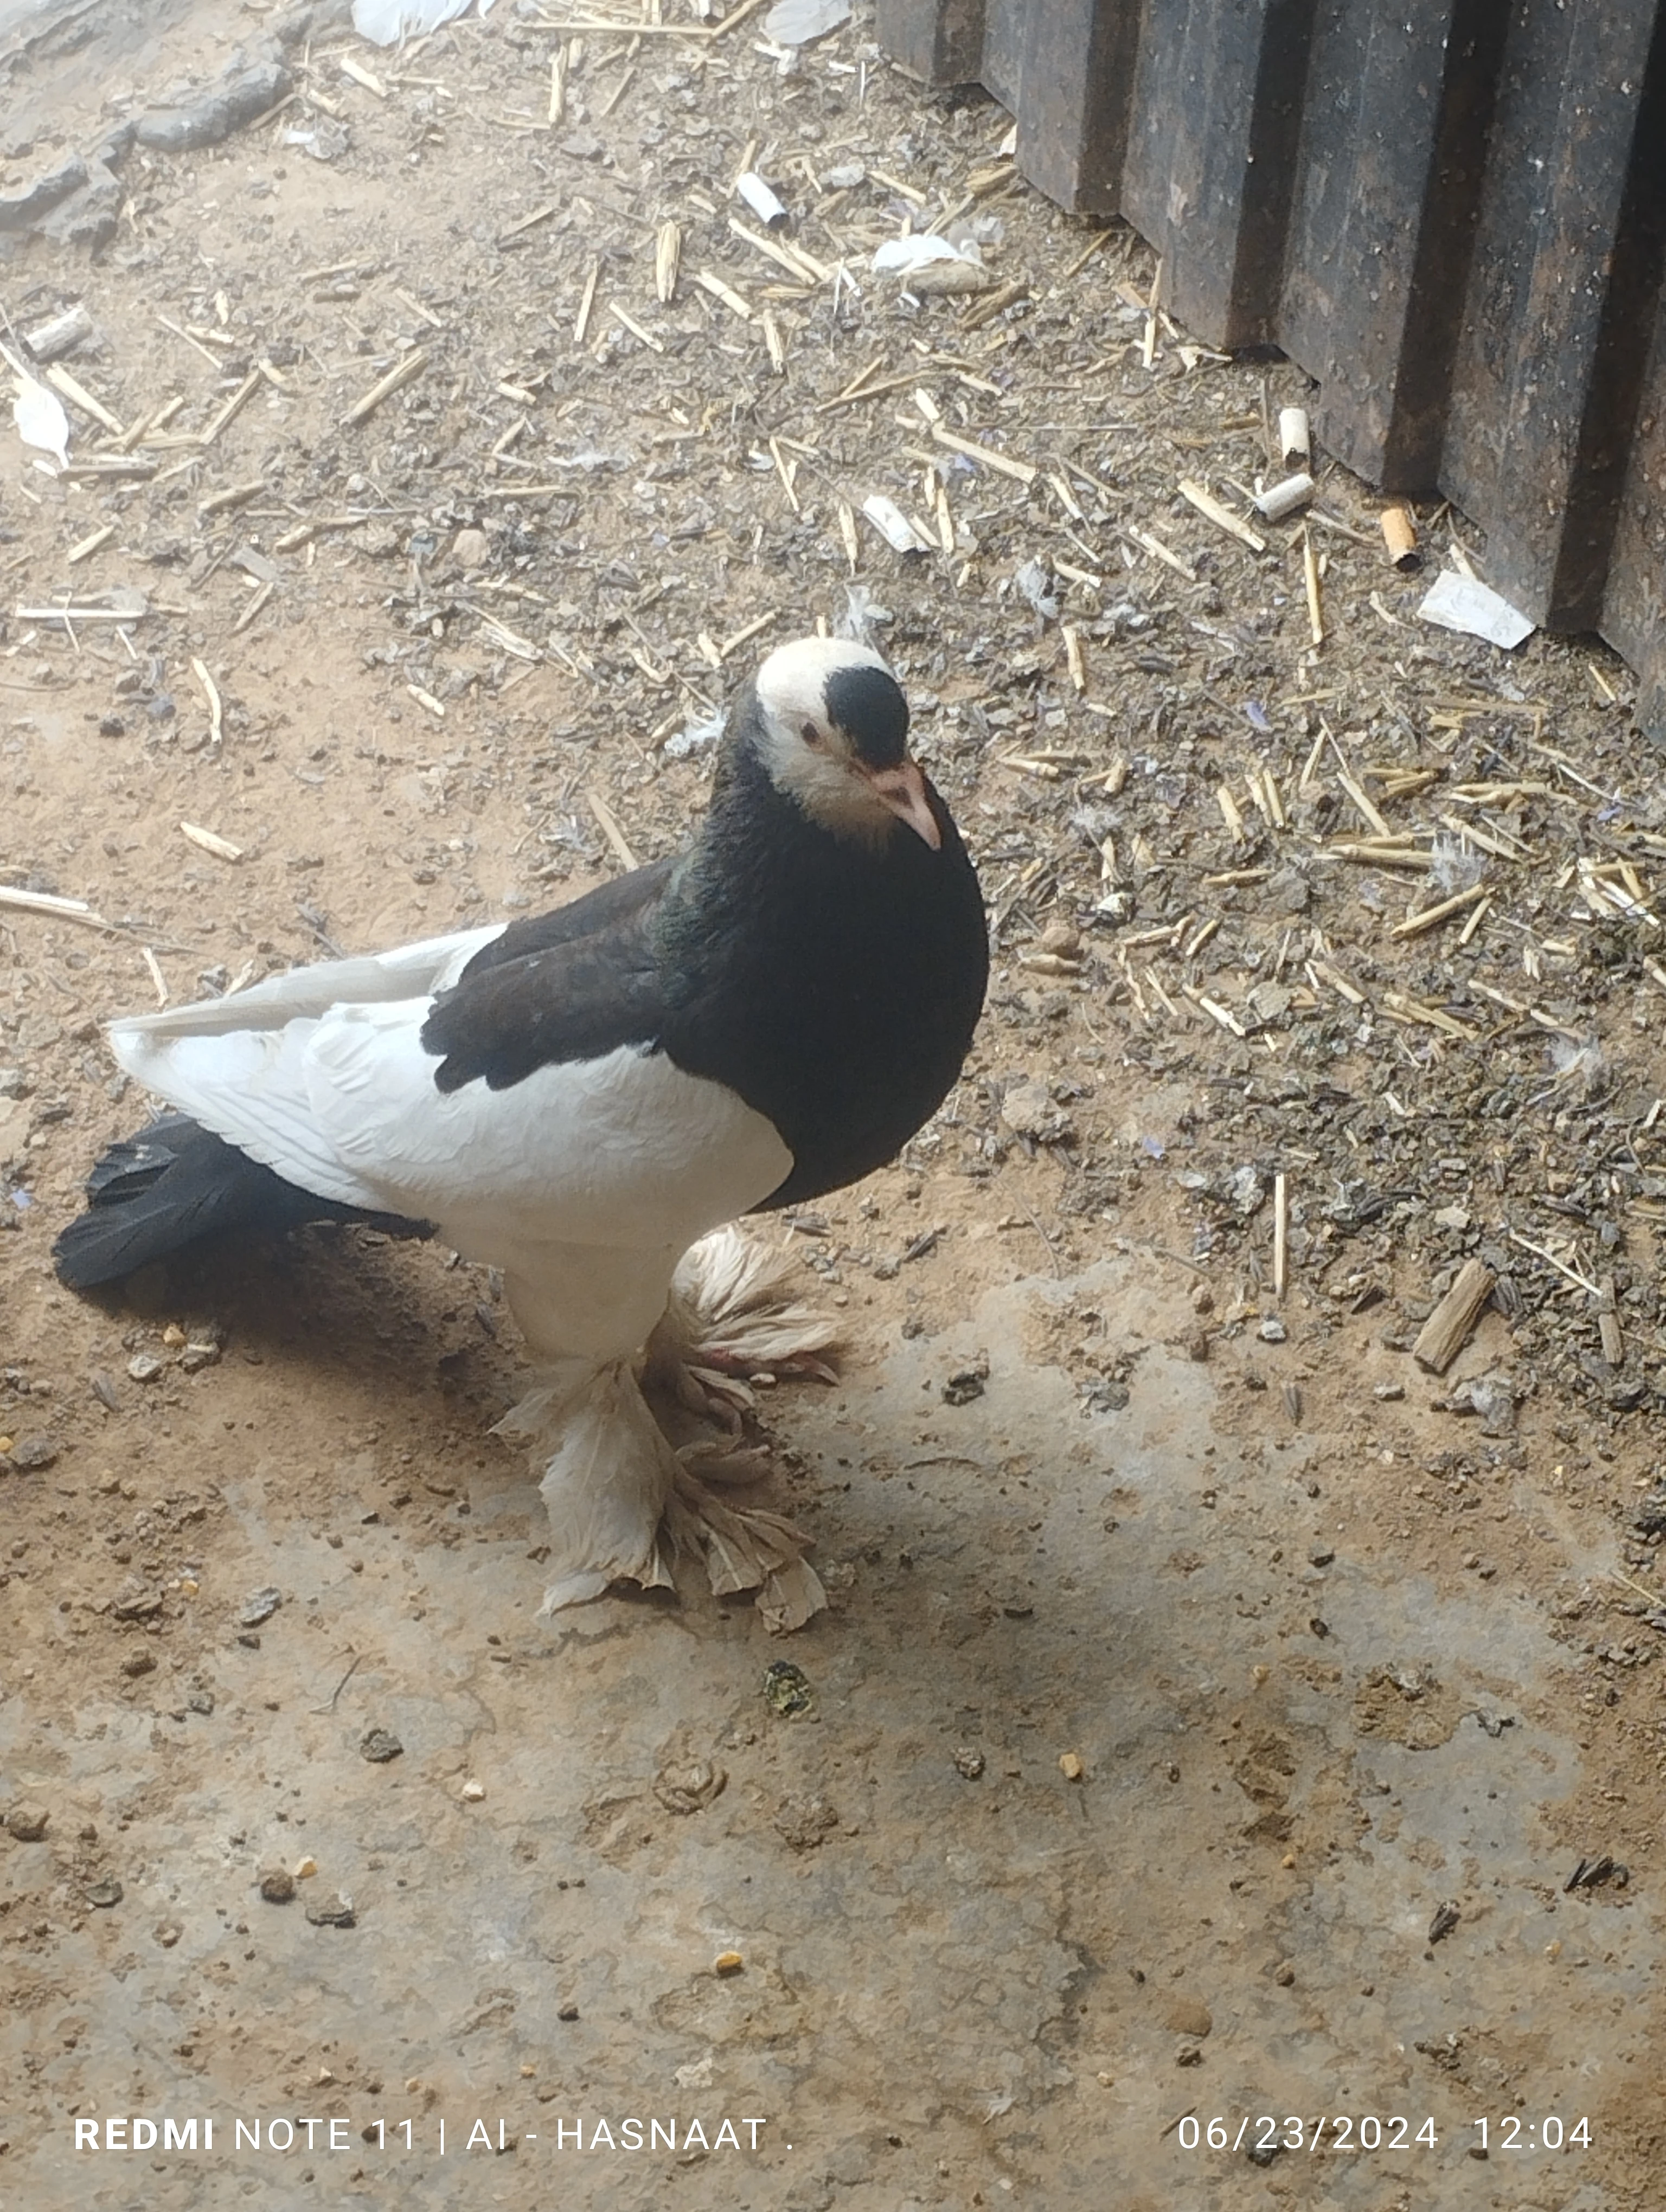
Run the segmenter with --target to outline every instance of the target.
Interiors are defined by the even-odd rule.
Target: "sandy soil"
[[[1195,477],[1241,514],[1279,407],[1310,396],[1287,364],[1219,362],[1146,310],[1154,271],[1128,233],[1097,240],[1005,175],[998,109],[922,100],[853,25],[784,71],[755,35],[570,39],[503,3],[398,58],[327,28],[289,48],[289,104],[212,147],[128,152],[106,243],[0,234],[0,297],[16,331],[84,299],[96,333],[63,364],[130,438],[70,406],[74,458],[146,472],[53,477],[9,441],[0,489],[0,883],[88,902],[106,927],[20,910],[0,918],[0,2178],[19,2206],[577,2203],[895,2212],[898,2206],[1645,2208],[1659,2201],[1663,1778],[1659,1225],[1666,1216],[1658,766],[1626,725],[1627,672],[1591,643],[1536,638],[1511,656],[1418,623],[1421,580],[1385,565],[1366,488],[1321,471],[1323,642],[1311,639],[1298,522],[1254,552],[1180,495]],[[831,1609],[790,1640],[700,1589],[540,1619],[540,1502],[492,1421],[516,1395],[518,1347],[487,1273],[362,1232],[315,1232],[78,1302],[54,1285],[48,1249],[100,1146],[143,1118],[99,1042],[104,1016],[566,896],[675,839],[703,791],[702,722],[755,652],[854,605],[914,696],[922,752],[970,835],[991,902],[998,975],[967,1079],[904,1161],[778,1233],[849,1327],[842,1382],[767,1398],[773,1497],[815,1536]],[[276,18],[206,3],[24,59],[9,76],[0,195],[237,58]],[[1010,297],[909,298],[868,270],[875,244],[958,210]],[[1471,1256],[1504,1279],[1444,1376],[1409,1357],[1427,1311]],[[795,271],[731,228],[747,161],[782,192]],[[899,556],[859,514],[878,491],[918,520],[933,550]],[[1425,853],[1410,869],[1359,856],[1374,812]],[[143,617],[41,619],[129,587]],[[352,407],[420,347],[417,373],[356,422]],[[1467,887],[1478,897],[1419,934],[1395,926]],[[1428,507],[1431,554],[1484,546]],[[663,224],[679,227],[680,274],[655,292]],[[136,2129],[214,2120],[193,2152]],[[933,427],[1037,471],[990,472]],[[629,2149],[628,2116],[677,2133]]]

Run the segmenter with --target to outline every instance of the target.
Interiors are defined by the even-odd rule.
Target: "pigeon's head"
[[[921,771],[905,750],[909,714],[903,692],[877,652],[850,641],[811,636],[781,647],[766,659],[756,676],[755,748],[774,785],[817,824],[836,835],[878,846],[889,836],[899,819],[935,852],[942,842]]]

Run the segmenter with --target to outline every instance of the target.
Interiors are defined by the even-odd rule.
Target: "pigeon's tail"
[[[131,1139],[112,1146],[94,1168],[87,1183],[88,1209],[61,1232],[52,1249],[58,1277],[69,1288],[84,1290],[125,1277],[144,1265],[209,1239],[277,1234],[310,1222],[369,1222],[396,1235],[431,1234],[430,1225],[368,1212],[316,1197],[256,1162],[185,1115],[167,1113]]]

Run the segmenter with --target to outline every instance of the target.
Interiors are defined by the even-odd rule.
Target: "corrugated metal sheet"
[[[1386,491],[1446,494],[1487,531],[1491,578],[1535,619],[1557,629],[1600,629],[1640,672],[1645,720],[1666,735],[1666,8],[1654,0],[879,0],[879,38],[897,60],[929,83],[982,81],[1018,118],[1019,167],[1063,206],[1124,216],[1164,257],[1165,301],[1203,339],[1223,347],[1274,343],[1320,381],[1319,433],[1330,451]]]

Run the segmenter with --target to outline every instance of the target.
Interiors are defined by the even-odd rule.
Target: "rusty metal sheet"
[[[877,0],[877,33],[882,47],[900,66],[930,86],[975,82],[981,77],[984,28],[984,0]]]
[[[1164,257],[1164,302],[1210,343],[1232,347],[1274,342],[1286,224],[1316,0],[1146,0],[1136,68],[1122,211]]]
[[[1641,128],[1657,26],[1636,0],[1521,0],[1512,16],[1499,91],[1441,458],[1440,487],[1488,528],[1490,578],[1536,620],[1572,629],[1597,621],[1647,346],[1651,283],[1658,285],[1659,176],[1663,152],[1657,54],[1649,85],[1652,142]],[[1651,187],[1653,210],[1638,204],[1645,180]]]
[[[1016,114],[1018,124],[1017,164],[1028,180],[1061,205],[1079,212],[1113,213],[1119,209],[1140,14],[1137,0],[989,0],[986,25],[986,83]],[[1011,98],[1000,87],[1012,85]]]
[[[1320,9],[1308,80],[1276,338],[1322,385],[1316,426],[1322,443],[1362,476],[1391,491],[1426,492],[1435,486],[1481,191],[1493,93],[1509,9],[1499,0],[1456,0],[1414,10],[1386,10],[1377,0],[1347,0]]]
[[[1666,301],[1657,307],[1625,483],[1600,623],[1602,633],[1633,665],[1642,680],[1637,709],[1639,720],[1657,738],[1666,738]]]

